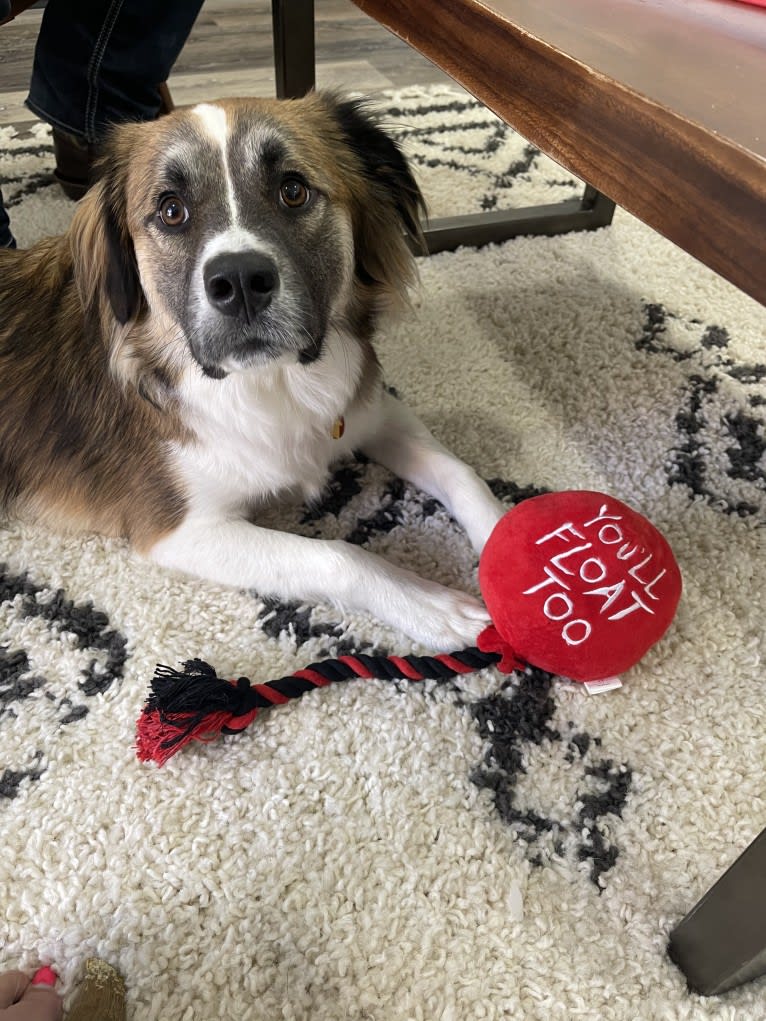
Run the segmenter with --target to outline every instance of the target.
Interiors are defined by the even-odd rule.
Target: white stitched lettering
[[[569,622],[565,626],[562,631],[562,636],[567,644],[571,646],[576,646],[581,644],[589,638],[592,629],[590,623],[583,619],[579,618]],[[582,626],[583,630],[581,636],[578,638],[573,637],[573,629],[578,626]]]
[[[570,616],[573,610],[573,604],[570,598],[563,593],[554,593],[547,598],[544,604],[543,611],[546,617],[551,620],[558,621],[565,619]],[[565,608],[563,613],[555,614],[552,609],[552,605],[556,599],[563,601]]]
[[[588,543],[565,551],[552,557],[550,562],[560,570],[569,575],[574,575],[575,572],[562,565],[560,561],[577,553],[592,548],[592,543]]]

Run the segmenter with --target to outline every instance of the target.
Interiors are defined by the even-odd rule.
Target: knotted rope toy
[[[493,623],[479,635],[478,646],[446,655],[397,657],[346,656],[315,663],[284,678],[255,684],[243,677],[231,681],[219,678],[212,667],[200,660],[188,660],[181,671],[158,665],[147,702],[138,721],[136,746],[139,759],[163,764],[185,744],[243,731],[263,709],[285,703],[321,686],[357,678],[443,680],[492,666],[506,673],[530,665],[581,682],[606,679],[629,670],[664,635],[675,614],[682,587],[680,571],[668,542],[647,519],[614,497],[591,491],[569,491],[533,497],[515,506],[497,523],[482,553],[479,565],[479,585]]]

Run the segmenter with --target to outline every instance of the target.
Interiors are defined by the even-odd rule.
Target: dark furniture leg
[[[591,230],[610,225],[616,204],[587,184],[583,197],[549,205],[488,212],[436,219],[427,223],[424,233],[428,254],[453,250],[460,246],[479,246],[491,243],[499,243],[522,235],[540,235],[551,236],[579,230]]]
[[[300,98],[315,87],[314,0],[272,0],[272,16],[277,98]]]
[[[671,958],[685,975],[691,989],[703,995],[716,995],[766,973],[766,831],[765,829],[671,933],[668,951]]]
[[[522,235],[556,235],[571,231],[596,229],[611,224],[615,204],[588,184],[582,198],[551,205],[436,219],[425,225],[424,234],[428,255],[462,246],[476,247],[491,243],[498,243]],[[299,98],[315,87],[314,5],[313,0],[272,0],[272,14],[277,98]]]

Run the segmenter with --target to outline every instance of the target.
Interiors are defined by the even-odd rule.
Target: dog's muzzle
[[[259,315],[267,308],[279,286],[279,276],[276,264],[269,256],[258,252],[222,253],[210,259],[203,269],[203,283],[209,304],[219,313],[236,319],[247,325],[253,325]]]
[[[285,276],[273,257],[262,250],[252,249],[219,252],[209,257],[201,266],[201,302],[194,305],[194,314],[188,329],[190,351],[206,374],[214,378],[222,378],[229,372],[277,359],[286,355],[310,363],[321,355],[325,326],[306,314],[302,293],[288,267]]]

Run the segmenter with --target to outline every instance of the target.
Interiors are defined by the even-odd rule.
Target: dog
[[[348,543],[304,537],[258,526],[252,515],[266,500],[296,491],[309,501],[321,495],[333,463],[361,452],[441,501],[479,552],[504,510],[477,474],[437,441],[413,413],[384,389],[372,342],[378,317],[404,301],[415,272],[408,239],[419,239],[423,199],[401,149],[363,103],[320,92],[299,100],[227,100],[178,110],[152,123],[119,125],[107,141],[97,181],[76,208],[68,233],[41,241],[27,251],[0,251],[0,507],[60,530],[84,530],[125,538],[139,554],[169,569],[287,600],[331,603],[346,610],[367,612],[436,651],[472,645],[489,620],[484,606],[471,595],[446,588]]]

